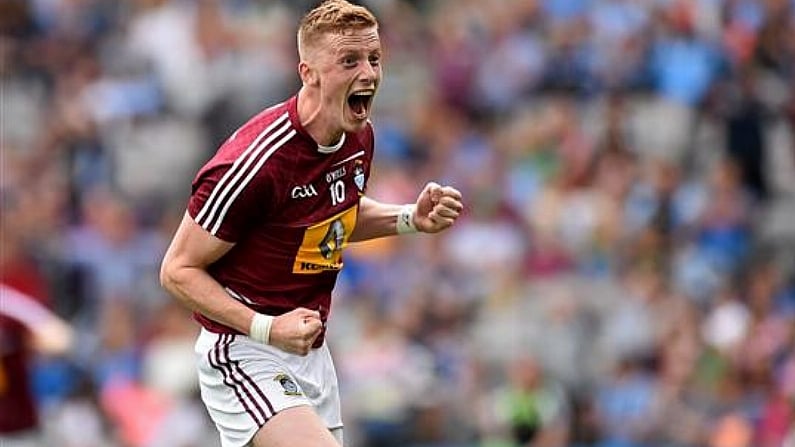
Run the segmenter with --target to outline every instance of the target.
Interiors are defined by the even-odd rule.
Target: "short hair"
[[[318,41],[320,37],[328,33],[337,33],[341,34],[350,29],[362,29],[379,26],[376,17],[365,7],[353,4],[345,0],[325,0],[320,4],[308,12],[300,21],[297,35],[299,56],[303,59],[303,52],[306,47]]]

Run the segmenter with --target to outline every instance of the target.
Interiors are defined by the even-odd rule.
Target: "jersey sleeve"
[[[14,289],[3,284],[0,284],[0,293],[3,299],[3,304],[0,308],[0,315],[4,315],[12,319],[17,321],[30,329],[34,328],[43,323],[55,318],[55,315],[48,309],[34,298],[24,294]]]
[[[251,172],[238,165],[230,163],[203,168],[197,175],[192,186],[192,192],[188,205],[188,212],[195,222],[211,234],[227,242],[237,242],[248,232],[250,228],[264,216],[268,209],[268,190],[266,178],[262,173]]]

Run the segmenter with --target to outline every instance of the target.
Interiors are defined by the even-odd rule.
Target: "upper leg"
[[[308,406],[296,406],[284,410],[275,415],[263,426],[257,432],[252,441],[252,447],[341,447],[339,443],[312,408]]]
[[[196,345],[201,395],[209,414],[219,430],[222,446],[227,447],[239,447],[252,445],[254,437],[261,433],[263,426],[280,432],[279,426],[286,425],[279,420],[288,419],[286,431],[293,430],[299,435],[303,435],[305,421],[299,424],[300,429],[293,429],[289,422],[294,417],[283,417],[294,413],[291,408],[304,407],[326,432],[330,428],[340,440],[336,445],[342,444],[341,435],[342,427],[336,378],[327,349],[314,351],[305,357],[293,357],[268,346],[253,342],[246,337],[226,334],[215,334],[202,330]],[[261,444],[266,445],[299,445],[291,442],[287,444]],[[296,412],[303,421],[302,412]],[[275,440],[280,439],[277,432]]]

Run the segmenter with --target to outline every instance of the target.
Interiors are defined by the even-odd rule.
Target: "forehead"
[[[354,51],[372,52],[381,50],[381,44],[379,35],[376,27],[368,27],[370,28],[353,29],[349,29],[342,32],[330,32],[325,34],[321,40],[321,46],[332,53],[337,54]]]

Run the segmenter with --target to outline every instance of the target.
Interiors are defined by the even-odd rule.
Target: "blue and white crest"
[[[355,163],[353,174],[354,172],[354,182],[360,192],[363,192],[365,184],[365,177],[363,165],[361,161],[357,159],[356,165]]]

